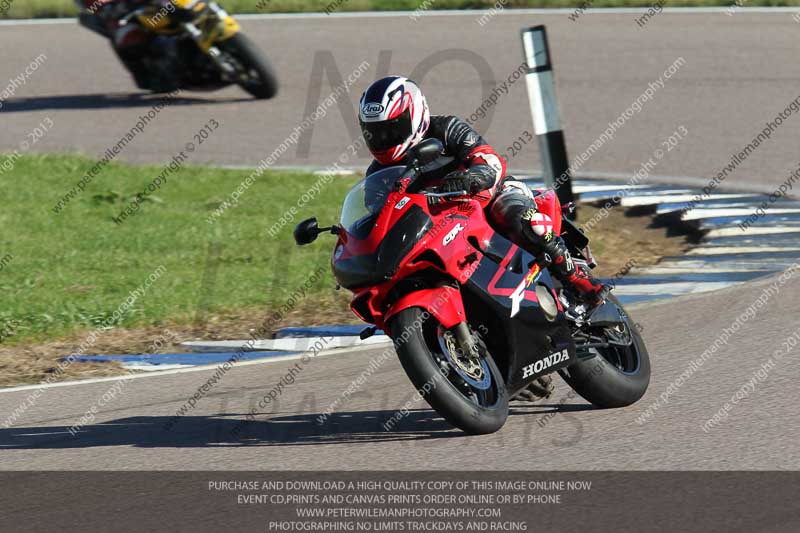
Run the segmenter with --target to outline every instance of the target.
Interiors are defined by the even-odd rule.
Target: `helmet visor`
[[[399,116],[393,119],[379,122],[365,122],[361,121],[361,126],[368,148],[373,152],[382,152],[394,147],[405,143],[412,134],[412,127],[411,112],[410,107]]]

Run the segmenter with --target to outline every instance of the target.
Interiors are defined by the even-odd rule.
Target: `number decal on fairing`
[[[525,290],[533,283],[540,271],[540,267],[537,263],[516,288],[509,297],[511,298],[512,306],[510,317],[514,317],[520,311],[520,307],[524,297]]]

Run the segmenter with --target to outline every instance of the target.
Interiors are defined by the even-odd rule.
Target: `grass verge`
[[[427,9],[433,10],[446,9],[490,9],[500,5],[509,8],[558,8],[647,7],[655,5],[657,0],[398,0],[222,0],[218,2],[232,13],[276,13],[372,11],[376,10],[385,11]],[[77,13],[73,0],[0,0],[0,18],[72,17]],[[658,4],[669,7],[729,6],[735,3],[729,0],[667,0]],[[748,7],[763,6],[800,6],[800,0],[753,0],[742,4]]]
[[[158,326],[170,318],[182,322],[198,320],[198,314],[270,307],[282,302],[320,267],[324,273],[309,290],[322,304],[331,299],[333,280],[327,268],[329,245],[322,240],[308,247],[297,248],[291,238],[293,223],[287,223],[273,240],[265,230],[281,218],[288,208],[322,179],[309,173],[269,172],[260,176],[242,196],[239,205],[230,208],[212,225],[206,218],[249,175],[248,171],[193,167],[182,167],[140,205],[139,212],[118,224],[113,219],[162,171],[161,167],[139,167],[112,163],[57,215],[52,208],[94,163],[90,159],[71,156],[26,156],[16,160],[12,170],[0,176],[5,184],[4,207],[0,212],[0,224],[5,230],[0,238],[0,255],[11,256],[0,273],[0,329],[15,331],[5,342],[48,340],[78,331],[108,325],[115,327]],[[320,189],[297,214],[316,213],[322,222],[336,220],[340,200],[357,178],[337,178]]]
[[[12,169],[0,172],[5,192],[0,224],[0,346],[0,385],[39,381],[52,373],[59,359],[73,353],[141,353],[178,350],[181,340],[245,338],[283,306],[287,311],[269,322],[273,329],[288,325],[358,322],[348,309],[348,292],[335,290],[329,266],[332,239],[323,237],[309,247],[295,247],[291,235],[295,221],[288,221],[272,239],[267,232],[302,196],[308,203],[297,210],[297,219],[316,214],[322,224],[337,220],[342,198],[358,177],[338,177],[329,182],[314,174],[295,172],[266,172],[212,225],[206,219],[251,172],[189,166],[180,168],[140,206],[138,213],[119,224],[112,220],[162,171],[162,167],[111,163],[57,215],[52,208],[95,162],[79,156],[49,155],[15,158]],[[639,266],[655,263],[663,255],[679,254],[686,245],[682,239],[667,238],[664,231],[633,224],[620,212],[612,209],[609,216],[592,231],[593,247],[602,266],[601,275],[612,276],[633,258]],[[72,364],[63,377],[118,371],[112,366]],[[305,293],[295,305],[285,306],[300,286]],[[584,206],[580,216],[588,220],[597,210]],[[153,344],[166,336],[170,340],[152,351]]]

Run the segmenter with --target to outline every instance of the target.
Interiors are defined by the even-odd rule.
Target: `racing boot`
[[[575,264],[562,238],[551,233],[545,237],[548,241],[543,250],[551,257],[551,271],[562,283],[574,289],[580,301],[593,308],[603,303],[610,292],[610,288],[595,278],[581,267]]]
[[[512,401],[531,402],[549,398],[552,394],[555,388],[553,384],[552,374],[548,374],[538,378],[527,386],[526,388],[518,392],[512,399]]]

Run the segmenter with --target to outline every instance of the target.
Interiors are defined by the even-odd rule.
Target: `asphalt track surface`
[[[564,12],[557,14],[500,14],[481,27],[477,22],[481,11],[450,15],[431,12],[413,22],[406,13],[391,16],[295,17],[243,21],[244,30],[265,50],[278,71],[283,86],[278,97],[268,102],[254,102],[236,87],[214,93],[185,93],[119,155],[126,161],[161,163],[172,159],[211,117],[223,126],[190,157],[192,162],[253,166],[272,152],[332,90],[331,82],[313,65],[335,66],[344,79],[366,60],[370,65],[345,97],[311,128],[275,165],[325,167],[336,161],[358,134],[355,105],[362,89],[379,74],[402,73],[419,77],[434,113],[471,116],[489,94],[522,63],[519,28],[545,23],[553,50],[559,102],[571,157],[581,153],[681,56],[686,62],[605,145],[580,167],[580,171],[634,173],[680,125],[689,129],[688,138],[667,154],[650,174],[697,177],[701,184],[717,173],[800,93],[800,67],[796,64],[800,27],[789,12],[760,13],[742,10],[730,17],[722,10],[710,13],[661,13],[639,28],[632,13],[585,14],[573,23]],[[101,156],[154,104],[139,94],[109,47],[98,35],[71,24],[2,26],[0,49],[9,51],[0,62],[0,81],[19,76],[34,58],[45,53],[46,61],[1,109],[0,149],[12,150],[47,116],[56,124],[31,150],[80,152]],[[796,140],[800,134],[800,118],[795,113],[723,183],[728,188],[746,186],[770,193],[797,164]],[[532,126],[524,81],[519,80],[492,106],[493,115],[474,123],[501,152]],[[540,165],[535,145],[509,161],[513,169],[537,169]],[[344,166],[364,166],[368,161],[363,157]],[[54,202],[64,193],[53,191]]]
[[[97,409],[96,419],[74,437],[67,432],[117,381],[48,388],[12,427],[0,430],[0,470],[80,469],[190,470],[307,469],[522,469],[571,470],[798,469],[796,385],[800,376],[793,352],[784,357],[757,384],[752,377],[799,327],[800,283],[796,274],[698,370],[682,381],[665,405],[653,403],[778,277],[703,295],[685,297],[634,308],[653,361],[653,378],[647,395],[633,407],[596,411],[559,380],[554,397],[538,405],[515,404],[505,429],[491,436],[470,437],[450,428],[422,403],[412,403],[410,414],[391,432],[381,426],[412,399],[415,392],[393,356],[323,425],[316,420],[380,351],[364,351],[313,358],[282,395],[237,436],[230,434],[252,406],[280,381],[294,361],[235,367],[170,431],[163,426],[212,373],[214,369],[146,377],[125,382],[118,397]],[[245,29],[270,53],[283,80],[282,95],[270,102],[250,102],[235,89],[183,100],[170,107],[122,156],[130,161],[166,162],[209,117],[222,122],[224,131],[194,155],[196,162],[253,165],[285,138],[303,117],[314,52],[329,49],[345,76],[365,59],[375,63],[378,49],[393,49],[392,71],[412,72],[419,59],[444,48],[467,48],[486,58],[498,78],[520,64],[519,26],[547,23],[552,41],[565,129],[573,153],[589,143],[680,55],[687,64],[585,167],[596,172],[632,172],[681,123],[691,132],[690,138],[659,165],[658,174],[711,177],[798,94],[796,55],[800,27],[786,14],[662,14],[640,29],[629,14],[585,15],[575,23],[560,15],[520,17],[502,15],[480,29],[472,15],[422,17],[417,23],[397,18],[288,19],[246,22]],[[42,51],[49,60],[4,106],[0,148],[9,149],[48,115],[56,126],[34,149],[100,154],[151,105],[130,99],[130,84],[102,41],[72,25],[3,27],[0,48],[16,50],[0,65],[0,79],[13,76]],[[728,179],[725,186],[775,188],[793,166],[800,119],[794,116]],[[480,104],[475,73],[456,61],[438,66],[423,81],[435,110],[467,115]],[[290,150],[278,164],[326,166],[351,142],[338,108],[316,124],[307,159]],[[486,136],[501,148],[530,126],[524,86],[519,81],[499,104]],[[755,385],[719,425],[706,432],[701,426],[749,381]],[[11,413],[32,391],[0,392],[0,413]],[[538,167],[531,149],[511,166]]]
[[[11,429],[0,429],[0,468],[5,470],[92,469],[169,470],[351,469],[482,470],[500,469],[583,470],[797,469],[800,465],[800,445],[797,440],[796,386],[800,374],[794,353],[775,358],[765,377],[733,407],[728,418],[706,432],[701,426],[745,385],[799,325],[793,317],[800,302],[800,276],[798,272],[723,344],[645,420],[638,419],[697,358],[778,278],[772,278],[702,296],[689,296],[634,311],[633,315],[642,325],[653,363],[653,378],[648,392],[640,402],[626,409],[595,410],[558,379],[555,396],[539,404],[515,404],[506,426],[494,435],[471,437],[451,428],[424,404],[414,401],[414,390],[395,357],[389,357],[355,394],[322,425],[316,419],[380,353],[374,350],[313,358],[281,395],[237,435],[232,433],[249,410],[282,379],[295,360],[234,368],[169,431],[163,427],[214,370],[146,377],[125,382],[116,398],[98,409],[97,419],[74,437],[67,431],[115,385],[115,381],[46,389],[37,402]],[[9,413],[32,392],[28,390],[0,394],[0,412]],[[384,430],[383,424],[405,406],[411,412],[391,431]]]

